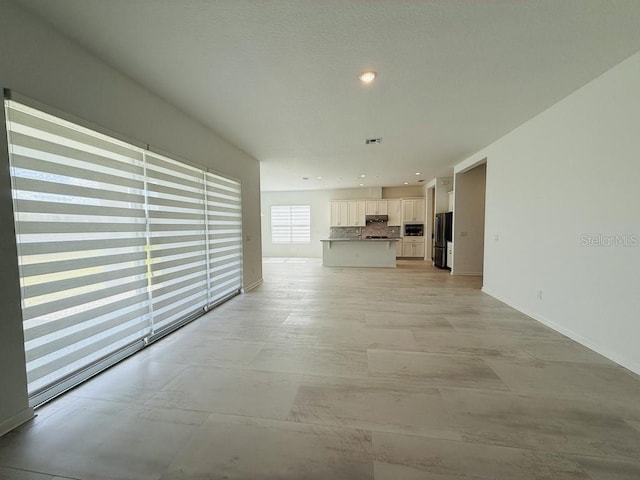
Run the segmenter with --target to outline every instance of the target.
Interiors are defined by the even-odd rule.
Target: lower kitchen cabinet
[[[403,241],[404,240],[400,239],[396,242],[396,257],[402,257],[403,255]]]
[[[403,244],[403,257],[424,257],[424,243],[411,243],[407,244]]]
[[[423,236],[409,236],[403,238],[403,245],[402,247],[403,257],[424,257],[424,245],[425,245]]]

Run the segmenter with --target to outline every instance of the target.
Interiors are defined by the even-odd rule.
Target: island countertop
[[[353,238],[355,239],[343,238],[335,238],[325,239],[319,240],[322,242],[378,242],[399,241],[401,237],[391,237],[389,238],[381,238],[361,239]]]
[[[399,238],[395,237],[393,238],[382,238],[360,239],[356,238],[348,239],[327,239],[321,240],[323,249],[323,266],[334,267],[396,267],[396,246]]]

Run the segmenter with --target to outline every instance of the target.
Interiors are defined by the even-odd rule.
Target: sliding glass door
[[[204,172],[164,157],[147,153],[146,157],[149,212],[149,235],[150,284],[153,315],[154,333],[158,332],[180,319],[204,308],[207,302],[207,272],[206,221],[204,183]]]
[[[209,255],[208,262],[209,279],[208,284],[208,305],[214,305],[222,301],[242,287],[242,226],[241,191],[238,183],[208,172],[205,176],[207,207],[207,242]]]
[[[208,307],[240,292],[242,284],[242,245],[240,183],[114,139],[15,102],[6,101],[6,108],[17,244],[18,248],[29,394],[34,404],[42,402],[96,372],[96,365],[106,366],[122,357],[125,350],[134,351],[165,332],[204,312]]]

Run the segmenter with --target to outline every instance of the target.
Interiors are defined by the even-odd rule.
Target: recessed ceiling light
[[[420,172],[416,172],[415,175],[418,176],[422,174]]]
[[[375,79],[377,75],[376,72],[370,71],[366,71],[362,73],[361,73],[359,77],[362,83],[366,84],[370,84]]]
[[[365,174],[361,174],[360,177],[360,178],[364,178],[367,176]]]
[[[362,183],[360,183],[359,186],[364,186],[364,184]]]
[[[408,182],[404,182],[404,185],[408,185]]]
[[[317,176],[317,179],[320,180],[322,179],[322,176]]]

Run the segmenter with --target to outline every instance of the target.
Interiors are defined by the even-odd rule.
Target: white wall
[[[6,0],[0,0],[0,86],[6,88],[90,123],[157,148],[241,181],[243,190],[244,268],[245,287],[261,281],[261,252],[259,162],[222,139],[212,131],[91,55],[38,20]],[[3,263],[0,270],[0,288],[4,313],[0,328],[0,383],[2,390],[0,397],[0,430],[5,424],[9,428],[19,420],[26,405],[21,318],[14,305],[19,304],[17,271],[8,259],[15,257],[15,243],[10,212],[12,207],[8,180],[0,175],[0,244],[3,248]],[[0,158],[3,170],[7,168],[6,147],[0,144]]]
[[[340,200],[363,199],[381,199],[382,198],[383,187],[377,186],[370,187],[354,188],[332,189],[327,190],[330,194],[331,200]]]
[[[455,198],[453,234],[454,254],[452,273],[460,275],[482,275],[483,269],[485,211],[485,186],[486,164],[482,163],[468,171],[455,174]]]
[[[640,246],[629,237],[630,246],[586,246],[584,235],[633,235],[640,241],[640,95],[640,52],[620,64],[483,150],[456,166],[455,171],[461,171],[483,158],[487,158],[487,184],[484,287],[485,291],[640,374],[640,294]],[[538,290],[542,290],[542,299],[537,298]]]
[[[265,257],[322,257],[322,252],[321,240],[329,238],[330,228],[330,200],[340,200],[370,198],[381,198],[381,187],[373,187],[373,191],[369,188],[324,190],[272,192],[262,192],[262,252]],[[271,243],[271,208],[275,205],[311,205],[311,243],[307,245],[279,245]]]
[[[411,186],[389,187],[382,187],[382,199],[406,198],[424,197],[425,194],[424,187],[420,185],[416,186]]]
[[[435,186],[435,213],[444,213],[449,211],[448,204],[448,192],[453,189],[453,177],[446,177],[442,178],[437,178]]]

